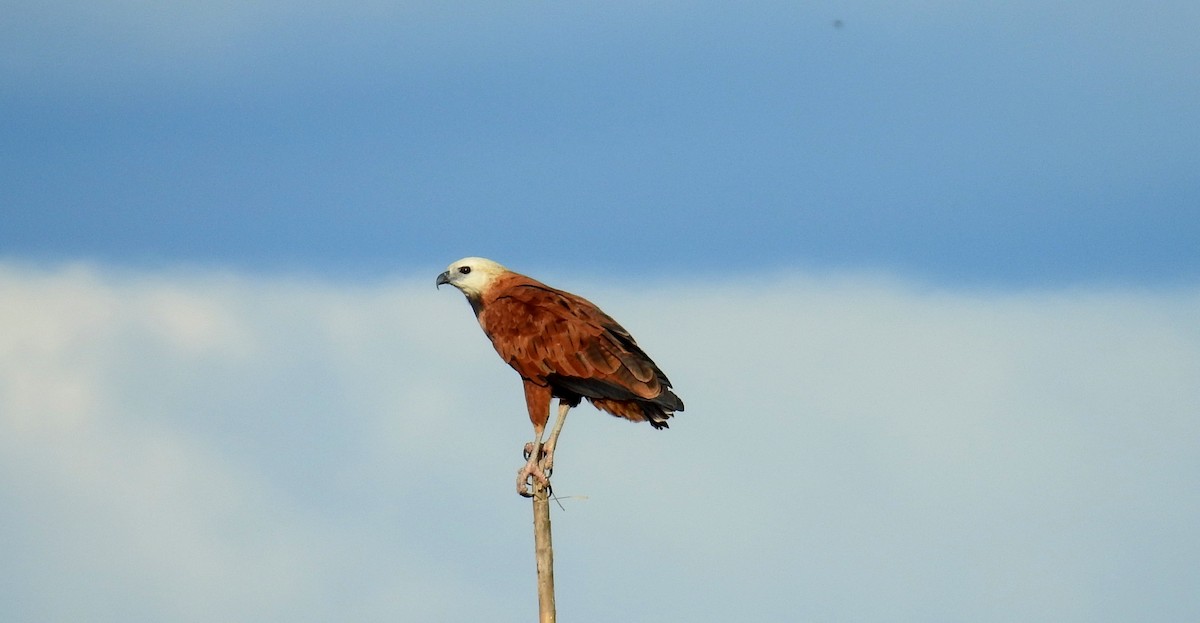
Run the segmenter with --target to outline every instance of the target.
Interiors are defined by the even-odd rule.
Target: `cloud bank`
[[[1200,325],[1200,292],[1194,289],[973,292],[937,290],[890,278],[778,274],[718,282],[668,283],[622,287],[565,276],[553,282],[584,294],[624,322],[671,376],[689,408],[663,433],[584,409],[574,411],[564,433],[555,484],[566,510],[554,514],[560,610],[570,620],[900,620],[1047,621],[1192,620],[1200,613],[1195,526],[1200,520]],[[495,358],[458,293],[433,290],[432,275],[403,276],[375,284],[199,271],[122,271],[86,265],[43,268],[0,264],[0,508],[5,556],[0,564],[0,618],[43,621],[526,620],[535,607],[529,509],[510,486],[529,429],[516,376]]]

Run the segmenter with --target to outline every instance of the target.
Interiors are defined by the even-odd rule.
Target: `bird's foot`
[[[541,468],[545,473],[548,478],[553,468],[553,463],[554,449],[548,444],[543,444],[539,457]],[[530,460],[535,443],[531,442],[527,442],[524,447],[523,456],[527,461]]]
[[[540,487],[547,487],[549,484],[548,472],[542,467],[541,462],[530,456],[525,466],[518,470],[516,482],[517,492],[524,497],[534,497],[530,489],[531,482],[534,490]]]

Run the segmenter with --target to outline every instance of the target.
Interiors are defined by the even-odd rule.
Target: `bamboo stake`
[[[533,478],[533,505],[538,594],[539,600],[539,623],[555,623],[556,617],[553,564],[553,551],[549,500],[550,486],[548,480],[543,485]],[[566,418],[567,413],[571,407],[560,400],[557,419],[545,446],[547,453],[553,453]],[[546,472],[547,479],[551,476],[544,461],[541,465]]]
[[[553,564],[553,551],[550,519],[549,486],[534,482],[533,504],[535,543],[535,553],[537,569],[537,582],[539,606],[539,623],[555,623],[556,619]]]

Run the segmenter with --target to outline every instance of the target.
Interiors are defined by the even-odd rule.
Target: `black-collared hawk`
[[[535,434],[527,465],[518,473],[518,491],[527,496],[527,479],[532,477],[544,484],[553,463],[554,443],[567,411],[585,398],[601,411],[636,422],[649,422],[655,429],[668,428],[667,420],[685,407],[681,399],[672,391],[669,379],[620,324],[588,300],[544,284],[487,259],[471,257],[457,261],[437,277],[437,285],[450,284],[465,294],[482,328],[501,358],[522,377],[528,412]],[[558,399],[559,417],[551,436],[543,449],[542,439],[549,416],[552,397]]]

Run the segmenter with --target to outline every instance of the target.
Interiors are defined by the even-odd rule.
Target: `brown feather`
[[[613,415],[635,421],[648,421],[656,428],[665,428],[673,413],[684,409],[683,403],[670,389],[672,384],[625,329],[591,302],[570,293],[555,289],[523,275],[507,272],[493,282],[472,304],[480,324],[498,353],[523,378],[530,417],[536,429],[542,430],[548,418],[551,395],[574,405],[585,397],[596,407]]]

